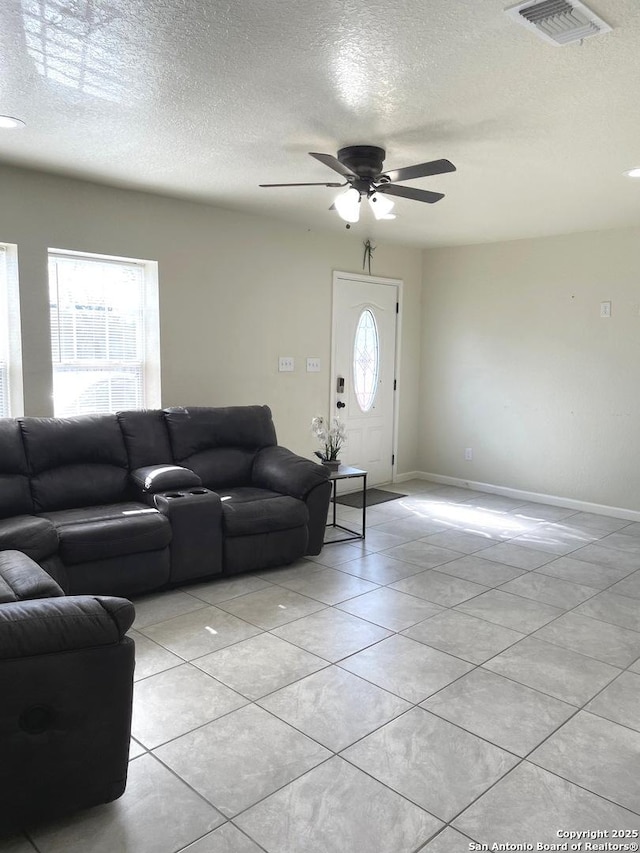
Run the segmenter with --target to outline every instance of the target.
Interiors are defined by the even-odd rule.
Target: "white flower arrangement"
[[[315,455],[324,462],[337,460],[339,452],[342,446],[346,441],[346,429],[344,424],[336,416],[330,420],[318,415],[312,419],[311,426],[311,431],[324,447],[324,451],[314,451]]]

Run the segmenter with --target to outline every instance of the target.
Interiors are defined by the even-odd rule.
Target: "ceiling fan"
[[[349,184],[349,189],[338,196],[330,209],[335,209],[346,223],[358,222],[360,213],[360,204],[363,197],[368,200],[376,219],[392,219],[396,216],[391,212],[395,203],[386,196],[395,196],[432,204],[443,198],[445,194],[395,184],[403,181],[455,171],[456,167],[448,159],[441,159],[393,170],[383,171],[383,164],[386,153],[384,149],[375,146],[357,145],[340,148],[336,156],[328,154],[309,152],[311,156],[331,168],[345,179],[344,183],[335,182],[307,183],[259,184],[262,187],[319,186],[343,188]]]

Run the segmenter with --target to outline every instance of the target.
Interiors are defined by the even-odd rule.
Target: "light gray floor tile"
[[[231,823],[226,823],[201,839],[185,848],[179,853],[262,853],[262,849]]]
[[[197,659],[194,664],[224,684],[252,700],[260,698],[328,665],[326,661],[302,649],[268,633],[264,633]]]
[[[382,524],[376,525],[376,530],[389,533],[402,537],[407,543],[435,533],[444,532],[449,528],[446,524],[436,522],[430,518],[418,514],[408,518],[388,521]]]
[[[235,815],[305,772],[331,755],[326,749],[255,705],[249,705],[210,723],[159,748],[156,752],[159,758],[228,817]]]
[[[394,589],[380,588],[337,605],[339,609],[394,631],[399,631],[443,611],[440,606],[419,598],[398,591]]]
[[[470,847],[470,839],[450,827],[446,827],[442,832],[437,835],[434,839],[418,851],[418,853],[469,853]]]
[[[132,599],[136,614],[133,627],[138,631],[143,628],[169,619],[181,615],[206,607],[205,603],[200,599],[179,590],[168,590]]]
[[[583,512],[579,512],[572,516],[570,520],[572,524],[583,525],[598,531],[613,532],[629,526],[630,522],[627,520],[591,513]]]
[[[439,572],[451,575],[489,587],[497,586],[523,574],[523,570],[491,561],[480,556],[472,555],[450,562],[438,568]]]
[[[570,609],[598,593],[598,589],[591,587],[565,581],[535,572],[530,572],[503,585],[500,590],[565,609]]]
[[[239,816],[235,822],[270,853],[377,853],[411,853],[443,825],[432,816],[338,757],[334,757]]]
[[[346,613],[332,609],[327,609],[274,630],[274,634],[302,648],[331,662],[335,662],[389,636],[389,631]]]
[[[140,744],[133,738],[131,738],[130,741],[129,760],[136,758],[146,752],[145,748]]]
[[[640,675],[633,672],[629,671],[623,673],[588,704],[585,710],[640,732]]]
[[[462,503],[477,498],[482,497],[485,493],[478,491],[456,486],[440,486],[430,494],[437,500],[442,500],[448,502]]]
[[[638,673],[640,673],[640,659],[638,659],[630,668],[631,671]]]
[[[520,517],[537,521],[545,521],[552,522],[562,520],[571,517],[575,515],[575,510],[569,509],[565,507],[545,504],[541,503],[529,503],[525,504],[521,504],[512,512],[516,517]]]
[[[520,507],[528,505],[526,501],[495,494],[488,494],[486,493],[473,499],[468,503],[477,508],[490,510],[494,512],[501,512],[505,513],[510,512]]]
[[[453,825],[479,842],[491,845],[495,843],[527,843],[535,845],[539,843],[560,844],[557,834],[558,829],[585,829],[640,828],[640,817],[525,761],[510,773],[454,821]]]
[[[134,677],[136,681],[166,670],[183,663],[183,659],[175,655],[137,631],[130,630],[128,635],[135,641],[135,670]]]
[[[379,530],[375,527],[367,528],[366,537],[363,543],[364,549],[368,552],[375,552],[385,550],[403,544],[407,541],[405,537],[395,534]]]
[[[637,599],[640,599],[640,571],[637,571],[612,586],[609,590],[609,592]]]
[[[366,579],[379,584],[389,584],[422,571],[419,566],[401,561],[380,553],[373,553],[359,559],[342,564],[340,570]]]
[[[309,558],[304,558],[289,565],[278,568],[267,569],[261,572],[257,573],[257,577],[270,583],[276,584],[280,584],[284,581],[303,577],[307,577],[313,572],[322,570],[324,567],[314,562]]]
[[[640,605],[636,599],[616,594],[610,591],[600,593],[596,596],[575,609],[575,613],[586,616],[636,631],[640,631]]]
[[[429,535],[426,539],[428,543],[437,546],[454,550],[464,554],[471,554],[496,544],[497,540],[480,533],[471,533],[464,531],[454,530],[450,530],[446,532]]]
[[[241,575],[231,578],[217,579],[204,583],[186,586],[184,590],[191,595],[201,599],[209,604],[213,604],[263,589],[269,587],[270,583],[255,575]]]
[[[402,632],[406,636],[447,653],[477,664],[482,663],[524,637],[523,634],[454,610],[448,610]]]
[[[555,577],[568,581],[601,589],[605,589],[628,575],[630,570],[595,564],[576,559],[572,557],[562,557],[537,569],[536,572]]]
[[[573,534],[559,530],[550,525],[540,525],[535,530],[513,538],[511,544],[525,548],[533,549],[539,552],[547,553],[551,560],[553,555],[558,556],[566,555],[579,549],[591,542],[594,537],[582,534]]]
[[[403,636],[397,634],[341,662],[342,667],[391,692],[413,703],[418,703],[469,671],[473,667],[461,660]]]
[[[476,669],[422,703],[422,707],[503,748],[522,756],[528,753],[575,712],[575,707],[483,669]]]
[[[79,812],[65,819],[33,829],[30,833],[41,853],[132,853],[173,853],[223,823],[222,815],[181,781],[149,753],[130,762],[127,786],[124,796],[112,803]],[[171,807],[169,820],[167,808],[169,803]]]
[[[343,755],[346,759],[442,820],[450,820],[518,762],[516,757],[419,708],[415,708],[398,719],[391,722],[346,750]]]
[[[485,592],[487,587],[433,570],[427,570],[392,584],[391,588],[420,597],[445,607],[450,607]]]
[[[475,598],[457,605],[456,609],[515,630],[526,632],[531,632],[554,619],[564,612],[559,608],[497,590],[490,590]]]
[[[246,699],[213,679],[205,673],[188,664],[184,665],[150,677],[136,684],[134,692],[132,727],[132,735],[147,748],[151,749],[246,704]]]
[[[640,655],[640,633],[572,612],[569,612],[557,620],[534,633],[536,638],[573,650],[621,668],[626,667]]]
[[[309,556],[309,560],[319,565],[327,567],[337,567],[344,563],[362,556],[366,552],[363,545],[346,542],[327,543],[323,548],[319,555]]]
[[[640,537],[627,535],[622,532],[615,532],[601,538],[598,544],[607,548],[613,548],[636,556],[640,555]]]
[[[520,569],[527,570],[531,570],[543,565],[553,559],[549,554],[530,548],[525,548],[506,542],[495,545],[484,552],[482,556],[487,559],[491,560]]]
[[[640,569],[640,555],[623,552],[615,548],[606,547],[600,542],[597,544],[591,544],[576,551],[571,555],[575,559],[613,568],[621,572],[626,570],[626,574],[629,574],[636,570]]]
[[[376,584],[350,574],[332,569],[323,569],[304,578],[299,578],[282,582],[282,586],[328,605],[333,605],[378,588]]]
[[[640,733],[585,712],[580,712],[542,745],[532,753],[529,760],[557,774],[570,781],[636,812],[640,812],[640,774],[638,770],[640,759]]]
[[[338,752],[410,708],[410,704],[396,696],[340,668],[333,666],[305,678],[268,696],[259,702],[261,706],[333,751]]]
[[[273,586],[268,589],[262,590],[220,603],[219,607],[243,620],[264,629],[269,630],[324,608],[322,603],[280,586]]]
[[[571,704],[581,706],[590,699],[618,675],[620,671],[616,668],[573,651],[532,638],[527,638],[485,663],[483,667]]]
[[[199,610],[144,628],[143,633],[154,641],[187,660],[198,657],[260,633],[260,629],[214,606],[205,607]]]
[[[459,552],[444,548],[440,548],[418,539],[395,547],[384,552],[386,554],[391,557],[409,562],[419,566],[424,569],[429,569],[458,558],[462,556]]]

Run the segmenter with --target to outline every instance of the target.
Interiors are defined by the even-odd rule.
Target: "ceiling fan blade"
[[[310,155],[325,165],[337,172],[342,176],[351,178],[355,176],[353,172],[340,162],[337,158],[332,155],[328,154],[309,152]]]
[[[335,182],[331,182],[327,183],[286,183],[264,184],[258,185],[261,187],[285,187],[312,186],[335,187],[342,187],[346,185],[341,183]]]
[[[392,182],[397,182],[431,176],[449,172],[456,171],[456,167],[447,159],[442,159],[393,170],[382,173]]]
[[[428,203],[435,203],[444,197],[444,194],[410,187],[398,186],[391,184],[383,184],[376,187],[376,192]]]

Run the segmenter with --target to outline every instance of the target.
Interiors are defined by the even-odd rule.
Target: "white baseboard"
[[[565,497],[532,492],[436,474],[425,472],[416,471],[398,475],[393,482],[402,482],[412,479],[417,479],[490,493],[528,502],[539,503],[570,508],[577,511],[603,515],[633,521],[640,521],[640,511],[623,508],[597,504]]]

